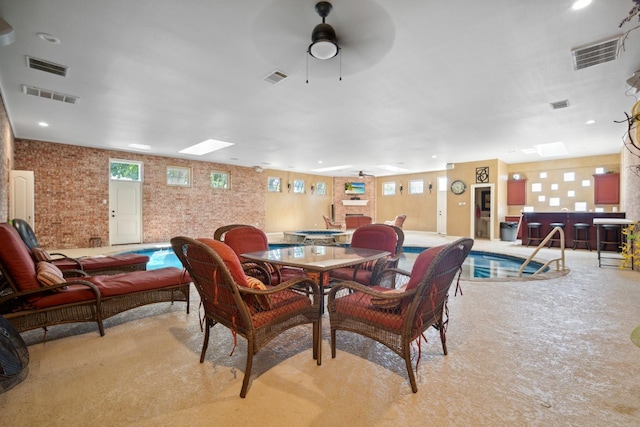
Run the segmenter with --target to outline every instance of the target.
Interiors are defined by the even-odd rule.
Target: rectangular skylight
[[[322,168],[314,169],[311,171],[316,172],[326,172],[340,170],[354,167],[351,165],[341,165],[339,166],[326,167]]]
[[[567,155],[568,152],[563,142],[556,142],[554,143],[542,144],[534,146],[538,154],[542,157],[547,157],[563,155]]]
[[[375,167],[388,171],[393,172],[409,172],[409,170],[407,169],[396,166],[390,165],[379,165]]]
[[[211,139],[209,139],[202,142],[186,148],[178,152],[185,154],[199,155],[199,156],[228,147],[235,144],[227,142]]]

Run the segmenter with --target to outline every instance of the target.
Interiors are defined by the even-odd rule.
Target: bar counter
[[[529,232],[528,223],[533,222],[541,223],[540,235],[543,240],[552,229],[550,223],[560,222],[565,224],[564,230],[565,236],[565,248],[572,248],[574,243],[575,231],[573,225],[577,223],[584,223],[589,224],[589,245],[592,250],[597,250],[597,229],[593,222],[594,218],[624,219],[626,216],[624,212],[527,212],[522,214],[521,230],[522,234],[522,245],[526,246],[529,236]],[[537,242],[531,245],[537,246]],[[582,244],[579,248],[585,248]]]

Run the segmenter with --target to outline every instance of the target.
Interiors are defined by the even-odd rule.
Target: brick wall
[[[0,222],[6,222],[9,214],[9,172],[12,168],[13,158],[13,146],[14,144],[13,135],[3,100],[0,95],[0,179],[2,184],[0,186]]]
[[[361,177],[355,176],[353,177],[336,177],[333,184],[334,190],[333,200],[334,208],[334,220],[344,225],[345,223],[345,218],[347,214],[361,214],[372,217],[374,223],[377,222],[376,215],[376,182],[374,177]],[[341,201],[351,199],[354,195],[345,194],[345,183],[350,182],[365,182],[365,194],[356,196],[363,200],[368,200],[367,206],[344,206]]]
[[[144,173],[142,210],[143,214],[143,243],[166,242],[175,235],[185,235],[193,237],[212,237],[216,227],[231,223],[249,223],[265,228],[265,194],[262,175],[249,168],[205,162],[181,160],[170,158],[27,140],[15,140],[15,169],[35,171],[35,228],[41,245],[50,248],[88,247],[91,236],[101,237],[105,245],[109,240],[109,158],[143,162]],[[166,165],[187,166],[192,168],[192,187],[166,186]],[[214,170],[231,172],[231,190],[214,190],[209,187],[209,173]]]

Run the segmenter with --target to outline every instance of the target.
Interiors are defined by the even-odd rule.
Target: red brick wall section
[[[179,160],[170,158],[27,140],[15,140],[15,169],[35,171],[35,228],[41,245],[46,248],[89,247],[89,237],[100,237],[105,245],[109,243],[109,162],[110,158],[143,162],[144,179],[143,184],[143,243],[168,242],[172,236],[181,235],[196,237],[212,237],[216,227],[231,223],[246,223],[265,228],[265,200],[262,175],[249,168],[206,162]],[[192,187],[166,186],[166,169],[168,165],[192,167]],[[209,175],[212,170],[229,171],[231,178],[231,190],[215,190],[210,188]]]
[[[13,145],[14,143],[12,130],[2,98],[0,96],[0,183],[0,222],[6,222],[9,214],[9,172],[12,168],[13,156]]]
[[[371,177],[361,177],[355,176],[353,177],[338,177],[334,178],[334,217],[335,221],[341,223],[344,227],[346,214],[361,214],[372,217],[373,223],[377,222],[376,214],[376,185],[375,178]],[[356,196],[363,200],[368,200],[367,206],[347,206],[343,205],[342,200],[348,200],[355,196],[346,194],[344,189],[347,182],[365,182],[365,194]]]

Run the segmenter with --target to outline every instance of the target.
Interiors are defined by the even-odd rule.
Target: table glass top
[[[241,255],[248,259],[270,262],[269,263],[300,267],[311,270],[323,271],[346,266],[353,265],[380,258],[389,255],[389,252],[370,249],[333,246],[305,245],[280,248],[243,254]]]

